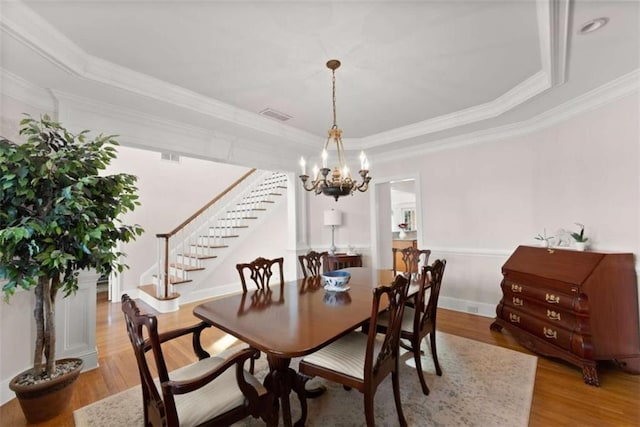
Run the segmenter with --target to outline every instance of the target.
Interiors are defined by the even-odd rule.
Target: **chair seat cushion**
[[[245,398],[238,386],[236,380],[236,366],[229,368],[220,376],[203,387],[190,393],[174,395],[178,417],[182,426],[195,426],[236,407],[244,404]],[[223,363],[226,358],[213,356],[180,368],[169,373],[170,380],[188,380],[202,375]],[[245,380],[257,390],[259,395],[263,395],[267,391],[257,379],[245,371]]]
[[[415,309],[412,307],[405,307],[405,310],[403,316],[401,328],[402,332],[413,333],[413,325],[415,313]],[[378,318],[378,325],[388,327],[388,312],[383,312]]]
[[[358,379],[364,381],[364,372],[365,356],[367,344],[367,335],[353,331],[310,355],[304,357],[303,362],[325,368],[337,372],[345,374]],[[374,344],[373,358],[374,364],[382,344],[382,340],[377,339]]]

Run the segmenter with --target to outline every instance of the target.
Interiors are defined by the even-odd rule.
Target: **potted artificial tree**
[[[49,397],[47,390],[51,384],[55,390],[74,382],[82,367],[82,359],[67,359],[56,361],[55,307],[56,295],[61,292],[65,297],[75,293],[78,288],[78,273],[84,269],[93,269],[100,274],[108,274],[113,270],[122,271],[125,266],[118,260],[122,253],[115,250],[117,242],[130,242],[144,231],[138,226],[123,225],[118,219],[121,215],[133,210],[138,204],[135,183],[137,177],[127,174],[99,175],[116,156],[116,142],[112,136],[99,136],[91,140],[86,139],[87,130],[75,136],[45,115],[39,121],[29,116],[22,120],[20,134],[27,138],[23,144],[17,144],[0,136],[0,273],[0,277],[4,282],[2,290],[6,302],[20,288],[34,291],[36,335],[33,366],[13,379],[9,386],[16,393],[28,422],[38,422],[52,417],[64,409],[71,395],[68,388],[59,396]]]

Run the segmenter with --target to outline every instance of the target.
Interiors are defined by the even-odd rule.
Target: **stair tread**
[[[154,298],[160,300],[172,300],[177,298],[180,297],[180,294],[175,292],[168,295],[168,296],[161,298],[157,296],[156,295],[156,285],[152,284],[147,284],[149,285],[139,285],[138,288],[139,289]]]
[[[188,257],[188,258],[205,259],[217,258],[217,255],[208,255],[193,253],[182,253],[184,254],[179,254],[179,256]]]
[[[192,282],[192,279],[185,279],[174,276],[169,276],[169,283],[172,284],[178,284]]]
[[[240,229],[249,228],[249,226],[247,225],[242,225],[238,226],[212,226],[208,228],[213,229],[227,229],[225,228]],[[203,236],[200,237],[209,237],[205,235]]]
[[[220,236],[220,238],[226,239],[227,238],[236,238],[240,236],[238,235],[228,235],[224,236]]]
[[[190,246],[198,247],[215,248],[226,248],[229,246],[227,245],[211,245],[197,244],[193,244]]]
[[[192,266],[187,264],[179,263],[171,263],[170,266],[171,267],[185,271],[196,271],[203,270],[206,268],[202,267]]]
[[[242,216],[238,218],[220,218],[220,221],[236,221],[240,219],[258,219],[258,217],[256,216]],[[227,211],[230,212],[232,211]]]

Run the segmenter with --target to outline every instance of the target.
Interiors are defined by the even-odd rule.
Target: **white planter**
[[[578,251],[585,251],[586,247],[586,242],[575,242],[575,250]]]

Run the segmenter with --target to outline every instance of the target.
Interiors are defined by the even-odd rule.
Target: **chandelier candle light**
[[[307,184],[309,177],[306,173],[306,163],[304,157],[301,158],[300,163],[302,174],[299,176],[303,184],[303,188],[308,191],[314,191],[316,195],[322,193],[328,196],[334,197],[337,202],[339,197],[351,194],[357,190],[361,192],[367,191],[369,183],[372,177],[368,176],[369,170],[369,163],[363,151],[360,155],[360,167],[359,174],[363,181],[358,183],[352,179],[349,169],[346,163],[342,137],[341,138],[342,131],[338,127],[336,121],[336,102],[335,79],[335,70],[341,66],[340,61],[334,59],[327,62],[326,66],[332,70],[332,78],[333,124],[331,128],[328,132],[328,136],[321,154],[322,163],[322,167],[320,170],[315,164],[313,168],[313,180]],[[337,155],[337,164],[333,165],[333,169],[328,167],[329,151],[330,143],[335,143]]]

